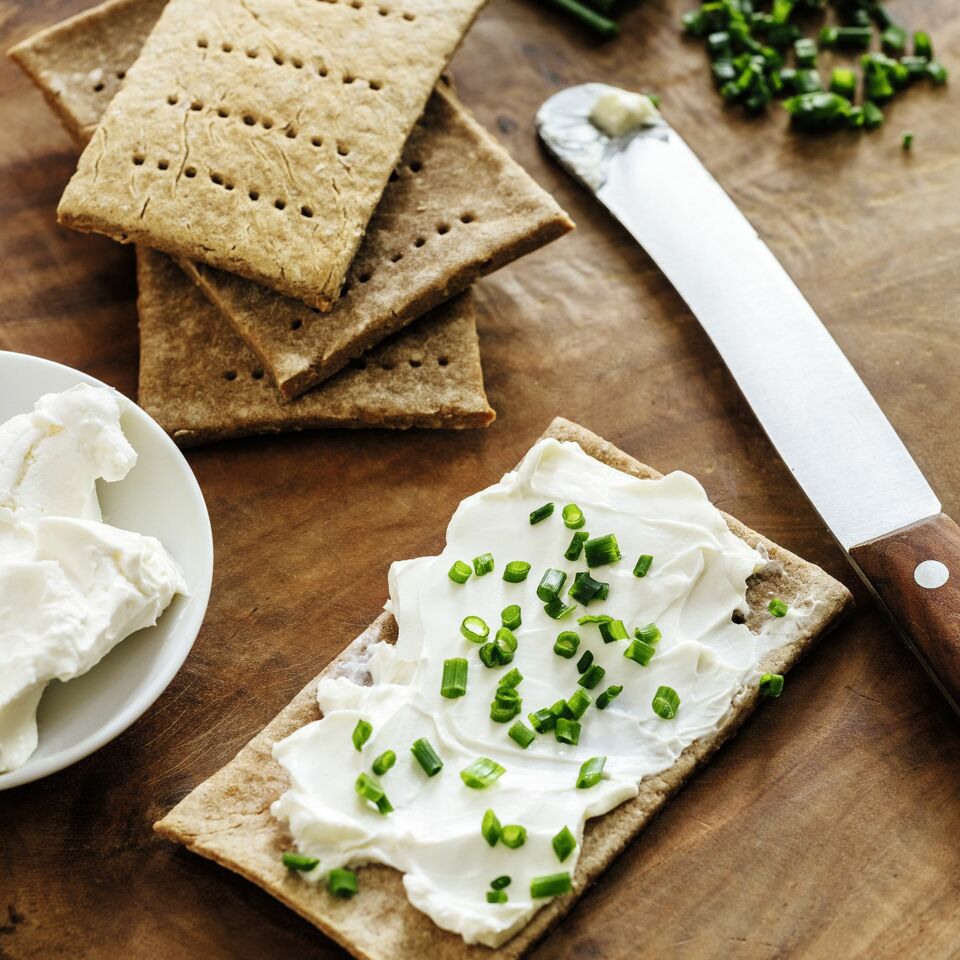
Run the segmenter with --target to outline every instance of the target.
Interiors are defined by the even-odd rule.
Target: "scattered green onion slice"
[[[829,89],[833,92],[852,100],[856,93],[857,79],[853,71],[847,68],[840,67],[836,67],[832,70],[830,86]]]
[[[609,585],[595,579],[587,572],[581,572],[575,575],[574,582],[567,593],[577,601],[585,605],[594,599],[604,599],[609,589]]]
[[[922,57],[928,60],[933,59],[932,43],[929,34],[925,31],[915,31],[913,34],[913,51],[915,56]]]
[[[562,619],[578,608],[576,604],[567,604],[560,598],[556,597],[544,605],[544,610],[547,615],[555,620]]]
[[[378,776],[382,776],[392,768],[396,761],[396,753],[392,750],[386,750],[373,761],[372,768],[373,772]]]
[[[570,543],[563,556],[569,561],[577,561],[580,557],[584,544],[589,538],[589,533],[584,531],[579,531],[574,533]]]
[[[762,676],[759,683],[759,691],[762,695],[775,698],[780,696],[783,690],[784,684],[784,676],[777,674],[768,674]]]
[[[611,620],[598,623],[598,628],[602,638],[606,644],[628,638],[628,633],[622,620]]]
[[[597,697],[596,705],[599,710],[604,710],[622,691],[623,687],[620,685],[611,685]]]
[[[817,43],[811,38],[799,38],[794,43],[795,60],[798,68],[812,68],[816,66],[817,60]]]
[[[651,623],[643,627],[639,627],[635,629],[634,634],[636,638],[645,642],[655,647],[662,638],[662,634],[656,624]]]
[[[572,719],[579,720],[583,715],[592,702],[592,698],[582,689],[577,689],[566,702],[560,701],[564,704]]]
[[[381,785],[366,773],[362,771],[355,782],[355,790],[360,796],[376,805],[381,814],[385,815],[394,811]]]
[[[473,563],[474,571],[478,577],[493,571],[494,567],[494,559],[492,553],[486,553],[473,558]]]
[[[492,641],[485,644],[480,648],[479,655],[481,661],[486,667],[492,668],[500,665],[500,654],[497,645]]]
[[[577,505],[571,503],[563,507],[562,512],[562,517],[564,525],[570,529],[577,530],[581,528],[585,525],[585,518],[583,513]]]
[[[885,118],[881,109],[871,101],[868,100],[863,103],[864,119],[864,126],[869,130],[875,129],[883,124]]]
[[[680,698],[676,691],[672,688],[668,686],[659,686],[652,701],[653,712],[663,719],[667,720],[672,719],[676,716],[680,703]]]
[[[652,555],[648,555],[644,554],[639,557],[633,571],[634,576],[641,578],[645,577],[649,571],[654,559]]]
[[[565,825],[552,839],[551,843],[559,861],[563,863],[576,847],[576,840],[572,832]]]
[[[333,895],[343,899],[352,898],[358,891],[357,875],[354,871],[343,868],[338,868],[330,871],[328,875],[328,888]]]
[[[490,887],[494,890],[502,890],[508,887],[511,883],[511,877],[507,875],[502,875],[491,881]]]
[[[319,865],[319,859],[290,851],[282,853],[282,863],[286,868],[303,872],[308,872],[313,870]]]
[[[780,618],[785,617],[789,609],[787,604],[781,599],[775,598],[770,601],[768,607],[768,611],[775,617]]]
[[[591,690],[597,686],[603,678],[605,674],[605,669],[601,666],[597,664],[593,664],[578,680],[578,684],[586,689]]]
[[[502,676],[498,682],[498,690],[503,690],[516,688],[523,681],[523,675],[517,668],[513,668]]]
[[[442,697],[449,699],[454,699],[464,696],[467,690],[468,662],[465,658],[452,658],[444,660],[440,692]]]
[[[551,875],[536,877],[531,880],[530,890],[531,898],[538,899],[557,896],[562,894],[569,893],[572,889],[572,883],[568,871]]]
[[[506,825],[502,828],[501,841],[507,848],[516,849],[523,846],[525,842],[527,832],[525,827],[518,825]]]
[[[647,666],[656,652],[656,648],[652,645],[640,639],[633,639],[624,652],[624,657],[632,660],[642,666]]]
[[[926,72],[927,77],[932,81],[934,85],[939,86],[946,84],[948,77],[948,71],[940,62],[932,61],[927,64]]]
[[[508,730],[508,736],[518,744],[521,748],[525,749],[532,743],[535,738],[535,733],[525,724],[521,720],[517,720]]]
[[[606,760],[605,756],[590,758],[582,764],[577,780],[576,785],[578,789],[587,789],[592,787],[599,783],[603,775],[603,771]]]
[[[579,618],[577,622],[581,625],[588,624],[593,624],[610,623],[614,620],[611,616],[604,614],[600,615],[586,615]]]
[[[488,844],[493,848],[499,841],[501,836],[502,828],[500,822],[495,813],[492,809],[487,809],[483,816],[481,826],[481,833]]]
[[[448,572],[448,575],[451,580],[459,584],[463,584],[468,580],[472,573],[471,567],[462,561],[456,560]]]
[[[489,628],[485,621],[480,617],[471,615],[464,618],[461,624],[460,629],[461,634],[468,640],[475,643],[481,643],[485,642],[489,635]]]
[[[509,663],[513,658],[518,646],[517,638],[510,628],[506,627],[502,627],[498,629],[494,642],[498,652],[500,663],[505,664]]]
[[[432,777],[438,773],[443,767],[442,761],[432,746],[426,738],[420,738],[411,745],[411,752],[428,777]]]
[[[587,649],[578,661],[577,666],[578,673],[583,674],[590,668],[594,659],[594,654]]]
[[[907,43],[907,33],[902,27],[892,24],[883,30],[881,37],[881,46],[885,53],[894,56],[902,55],[906,51]]]
[[[533,525],[537,524],[551,516],[554,511],[554,503],[550,502],[545,504],[531,512],[529,516],[530,524]]]
[[[504,608],[501,614],[501,621],[503,626],[508,628],[514,630],[521,626],[522,618],[520,605],[512,604]]]
[[[603,536],[588,540],[584,543],[584,553],[587,564],[590,568],[611,563],[621,559],[621,554],[615,534],[608,534]]]
[[[373,730],[372,724],[365,720],[359,719],[352,733],[352,741],[354,746],[357,751],[361,751],[363,747],[370,737]]]
[[[557,716],[548,708],[543,708],[532,713],[528,714],[528,718],[534,729],[539,733],[545,733],[555,728]]]
[[[506,565],[503,576],[503,581],[514,583],[522,582],[526,579],[531,568],[531,564],[524,561],[511,561]]]
[[[580,641],[579,635],[573,631],[563,631],[558,635],[553,648],[556,654],[567,659],[571,659],[576,654]]]
[[[571,745],[578,745],[581,729],[581,724],[577,721],[563,717],[557,719],[555,731],[556,741]]]
[[[460,772],[461,778],[466,786],[472,789],[486,789],[498,780],[505,773],[505,768],[490,758],[479,757]]]
[[[566,700],[561,698],[549,708],[555,717],[562,717],[573,718],[574,715]]]
[[[543,575],[536,592],[539,599],[546,603],[556,598],[562,589],[567,578],[567,574],[561,570],[553,568],[548,568]]]
[[[508,902],[508,895],[505,890],[499,889],[492,889],[486,891],[485,895],[487,903],[494,904],[499,904]]]
[[[914,134],[911,132],[907,132],[903,134],[902,143],[902,150],[911,150],[914,138]]]

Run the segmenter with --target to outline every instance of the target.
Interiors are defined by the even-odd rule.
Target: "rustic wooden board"
[[[960,119],[960,23],[951,0],[890,0],[903,22],[932,29],[939,54],[955,72],[955,87],[910,92],[891,110],[887,128],[869,137],[795,139],[782,133],[782,118],[756,122],[726,115],[711,91],[702,52],[678,38],[675,25],[688,0],[644,0],[630,8],[619,43],[598,45],[534,0],[492,0],[453,65],[463,99],[580,223],[576,234],[481,284],[481,334],[490,395],[501,417],[491,430],[465,434],[325,433],[227,443],[188,453],[211,508],[218,565],[208,620],[184,669],[149,713],[114,743],[64,773],[0,796],[0,958],[343,958],[343,952],[253,886],[153,836],[149,825],[196,783],[216,770],[380,610],[389,561],[438,549],[447,518],[459,499],[508,470],[556,413],[572,417],[660,469],[685,468],[699,476],[720,506],[841,578],[857,592],[860,610],[792,675],[784,697],[761,710],[534,954],[538,960],[645,957],[956,957],[960,948],[960,727],[855,581],[839,552],[771,449],[699,327],[651,263],[539,149],[531,127],[536,105],[562,84],[598,79],[662,91],[671,120],[760,229],[860,370],[954,516],[960,515],[960,347],[955,318],[960,295]],[[135,395],[137,346],[132,257],[107,241],[56,228],[54,206],[73,167],[74,147],[12,64],[0,68],[0,347],[43,355],[81,368]],[[88,4],[84,0],[0,1],[0,42],[5,46]],[[905,129],[917,134],[912,155],[898,148]]]

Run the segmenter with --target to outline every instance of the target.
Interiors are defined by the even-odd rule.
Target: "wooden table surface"
[[[593,79],[662,92],[666,114],[759,229],[849,355],[953,515],[960,516],[960,341],[956,329],[960,292],[960,23],[953,0],[899,0],[890,4],[904,24],[927,27],[957,80],[953,88],[910,90],[890,109],[886,127],[870,136],[793,137],[779,115],[754,122],[725,111],[712,91],[703,51],[679,37],[676,25],[689,0],[642,0],[624,15],[622,39],[599,44],[534,0],[492,0],[453,62],[462,99],[579,222],[575,234],[481,283],[481,335],[488,388],[500,419],[487,431],[464,433],[327,432],[225,443],[188,452],[213,517],[217,563],[208,617],[188,662],[156,705],[118,740],[63,773],[0,795],[0,958],[343,958],[343,952],[256,887],[152,834],[151,823],[234,753],[381,610],[390,560],[437,551],[454,505],[510,468],[556,413],[575,419],[661,470],[686,469],[700,478],[720,507],[825,568],[855,590],[859,608],[788,680],[783,698],[765,705],[534,953],[535,958],[733,957],[960,957],[960,727],[858,584],[829,535],[769,445],[701,329],[650,261],[589,197],[545,158],[532,129],[537,104],[563,85]],[[79,368],[136,397],[137,337],[132,254],[109,241],[57,228],[54,208],[75,163],[75,149],[24,77],[0,63],[0,348],[38,354]],[[88,4],[85,0],[0,1],[0,42],[4,47]],[[899,149],[906,129],[916,133],[911,154]]]

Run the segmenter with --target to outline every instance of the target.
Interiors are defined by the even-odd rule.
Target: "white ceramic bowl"
[[[139,718],[168,686],[191,650],[205,615],[212,580],[213,550],[209,517],[200,488],[186,460],[164,431],[142,410],[131,402],[121,421],[125,434],[139,455],[137,464],[121,482],[97,484],[104,519],[113,525],[157,537],[180,564],[191,595],[176,597],[155,627],[143,630],[123,641],[87,674],[66,683],[52,682],[44,694],[39,709],[39,746],[24,766],[0,776],[0,790],[24,784],[60,770],[85,757],[112,740]],[[0,422],[30,410],[42,394],[64,391],[79,383],[103,384],[86,374],[40,358],[0,350]]]

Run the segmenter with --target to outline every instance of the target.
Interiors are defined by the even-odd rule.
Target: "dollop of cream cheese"
[[[120,481],[136,463],[137,455],[121,431],[122,397],[110,389],[81,384],[65,392],[42,396],[32,412],[15,417],[0,426],[0,771],[12,770],[26,762],[38,744],[36,713],[44,689],[54,678],[65,682],[90,670],[120,641],[139,629],[153,625],[176,593],[187,593],[182,571],[157,539],[103,524],[96,489],[96,480]]]
[[[613,89],[598,96],[589,114],[589,121],[602,132],[612,138],[622,137],[642,127],[651,125],[659,120],[660,114],[650,97],[644,94],[618,89]]]
[[[792,613],[756,634],[731,619],[734,611],[746,611],[746,581],[767,559],[732,533],[695,478],[678,471],[658,480],[639,480],[591,458],[577,444],[549,439],[536,444],[516,471],[460,504],[448,528],[443,554],[392,564],[389,606],[400,628],[396,645],[376,644],[368,663],[372,684],[364,687],[343,676],[319,683],[318,700],[323,716],[275,745],[274,756],[290,773],[291,786],[272,806],[273,815],[288,825],[299,852],[319,858],[322,868],[303,874],[304,882],[317,882],[329,868],[378,862],[401,870],[408,900],[441,927],[460,934],[466,942],[498,946],[523,926],[546,901],[530,898],[531,878],[576,869],[585,822],[636,796],[640,782],[669,768],[689,744],[716,730],[745,686],[756,682],[758,660],[793,637]],[[579,745],[558,744],[553,733],[539,735],[525,751],[506,735],[510,725],[492,722],[489,708],[500,677],[514,666],[521,671],[522,718],[578,691],[577,658],[588,649],[607,673],[591,697],[616,683],[624,690],[603,712],[591,705],[583,717]],[[535,590],[548,566],[567,571],[566,590],[587,563],[563,559],[572,535],[560,518],[563,504],[578,503],[591,536],[615,533],[624,558],[592,570],[593,576],[610,584],[609,596],[558,621],[547,616]],[[519,648],[511,665],[488,670],[458,628],[466,615],[481,616],[495,633],[504,606],[520,604]],[[623,656],[628,641],[604,644],[596,625],[576,623],[587,612],[622,619],[629,631],[654,621],[663,634],[655,655],[646,668]],[[356,794],[355,779],[387,748],[396,751],[397,764],[379,779],[395,811],[384,816]],[[489,807],[503,824],[521,824],[528,833],[522,848],[490,847],[481,834],[481,819]],[[467,789],[458,773],[478,757],[490,757],[507,770],[495,784],[484,790]],[[443,661],[454,656],[470,661],[467,694],[452,701],[440,696]],[[451,564],[488,552],[495,556],[495,571],[458,585],[447,577]],[[412,742],[426,736],[444,762],[442,771],[429,779],[409,752]],[[652,711],[652,700],[659,685],[673,686],[682,701],[675,719],[663,720]],[[603,780],[590,790],[575,787],[582,762],[597,755],[607,757]],[[582,638],[576,658],[564,659],[552,651],[558,633],[574,629]],[[577,849],[561,864],[550,841],[565,826],[577,837]],[[493,878],[510,875],[507,904],[487,904],[485,894]],[[501,577],[511,559],[533,564],[526,582],[507,583]],[[373,724],[373,734],[360,752],[350,738],[361,717]],[[549,501],[557,505],[551,518],[531,526],[529,512]],[[640,554],[654,555],[654,565],[643,579],[632,574]]]

